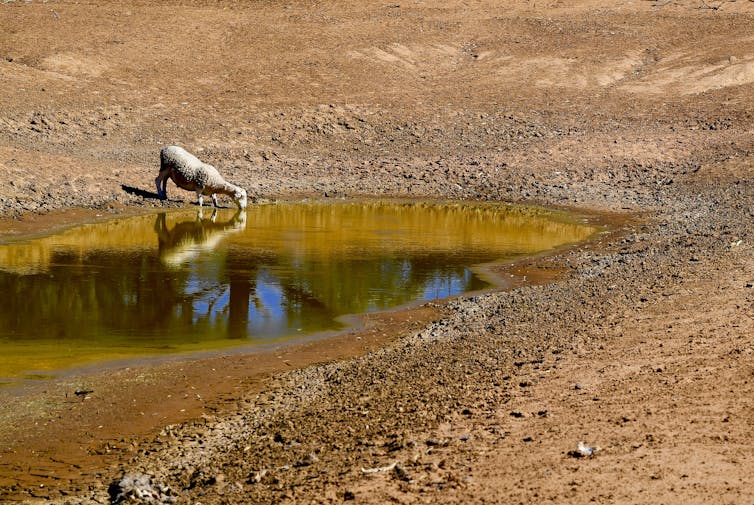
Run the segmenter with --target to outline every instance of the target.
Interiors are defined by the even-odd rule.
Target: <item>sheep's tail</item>
[[[160,151],[160,173],[168,168],[169,168],[169,158],[166,147],[163,147]]]

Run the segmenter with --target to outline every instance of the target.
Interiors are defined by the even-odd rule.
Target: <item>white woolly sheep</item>
[[[177,146],[168,146],[161,149],[160,153],[161,163],[159,174],[155,180],[159,199],[167,199],[166,187],[168,178],[172,179],[177,186],[183,189],[196,192],[199,206],[203,205],[203,195],[210,195],[214,206],[218,207],[217,194],[224,194],[229,195],[240,209],[245,209],[247,205],[247,193],[243,188],[226,182],[213,165],[204,163],[184,149]]]

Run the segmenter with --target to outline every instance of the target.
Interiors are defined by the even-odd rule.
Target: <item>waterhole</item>
[[[345,327],[342,316],[394,308],[411,302],[442,298],[489,287],[496,281],[479,266],[531,255],[590,238],[597,230],[577,217],[556,211],[488,204],[385,203],[285,204],[252,206],[244,213],[208,209],[162,213],[80,226],[53,235],[0,245],[0,286],[5,296],[0,308],[0,381],[7,383],[51,376],[66,368],[136,356],[148,356],[260,345]]]

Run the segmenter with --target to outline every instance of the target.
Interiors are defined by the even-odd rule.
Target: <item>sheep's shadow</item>
[[[148,198],[162,200],[156,192],[148,191],[143,189],[125,185],[120,186],[124,192],[144,198]],[[234,207],[222,205],[217,208],[223,209],[232,208]],[[180,202],[183,200],[171,200],[166,198],[164,201],[175,201]],[[191,204],[198,207],[198,202],[191,202]]]
[[[159,195],[155,192],[149,191],[139,188],[133,187],[126,185],[121,185],[122,189],[127,193],[145,198],[159,199]]]

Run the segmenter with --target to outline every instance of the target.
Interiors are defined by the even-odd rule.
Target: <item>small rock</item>
[[[406,481],[410,480],[409,473],[403,466],[399,465],[396,464],[393,469],[394,472],[398,478],[402,480]]]
[[[294,465],[296,467],[302,467],[311,465],[316,463],[320,461],[318,457],[315,453],[311,453],[301,460],[297,461]]]
[[[593,457],[600,449],[595,446],[590,446],[586,445],[583,441],[579,441],[576,450],[569,451],[568,455],[572,457],[577,458]]]
[[[125,474],[120,481],[111,483],[108,490],[112,503],[134,502],[139,503],[172,503],[177,499],[172,494],[171,490],[168,486],[160,484],[156,485],[153,484],[150,476],[139,473],[134,473],[130,474]]]
[[[263,470],[252,472],[249,476],[247,480],[247,483],[252,484],[257,484],[261,482],[263,478],[267,475],[267,471],[268,470],[264,469]]]

